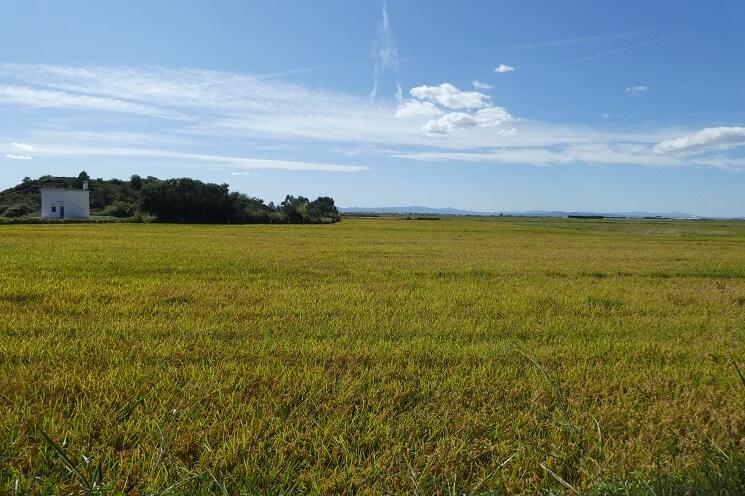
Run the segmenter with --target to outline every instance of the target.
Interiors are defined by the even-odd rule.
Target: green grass
[[[381,219],[348,219],[334,226],[194,226],[143,224],[1,226],[0,237],[0,494],[409,494],[627,494],[742,493],[745,482],[745,389],[732,362],[745,365],[745,223],[720,222],[452,219],[427,222]]]

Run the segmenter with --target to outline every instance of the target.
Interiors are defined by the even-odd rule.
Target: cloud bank
[[[405,101],[381,96],[379,100],[285,82],[279,79],[228,72],[150,67],[67,66],[0,63],[0,109],[22,112],[29,124],[22,130],[0,132],[0,154],[9,160],[48,159],[73,156],[125,157],[140,160],[191,161],[231,171],[254,169],[312,170],[330,172],[359,172],[378,159],[529,165],[608,164],[663,167],[680,166],[745,168],[745,160],[736,148],[745,143],[743,127],[653,129],[644,127],[621,129],[541,121],[518,116],[483,91],[462,90],[449,81],[412,86]],[[310,149],[325,160],[306,160]]]

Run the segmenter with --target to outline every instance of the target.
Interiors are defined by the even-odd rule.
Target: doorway
[[[65,217],[65,208],[64,206],[60,206],[59,209],[59,217],[60,219],[64,219]]]

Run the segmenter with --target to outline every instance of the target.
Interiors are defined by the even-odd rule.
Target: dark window
[[[56,206],[51,206],[51,212],[54,213],[56,212]]]

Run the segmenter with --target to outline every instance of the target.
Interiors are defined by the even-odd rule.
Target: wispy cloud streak
[[[400,80],[400,61],[397,46],[392,31],[386,1],[382,6],[382,17],[379,26],[378,37],[373,44],[371,55],[375,63],[374,70],[374,77],[373,86],[370,93],[370,98],[374,100],[377,97],[381,81],[386,71],[390,69],[393,73],[396,79],[396,91],[395,96],[397,100],[403,99],[403,92]]]
[[[176,117],[176,114],[169,114],[157,108],[131,102],[125,100],[88,95],[18,86],[0,86],[0,104],[5,103],[20,105],[33,108],[71,108],[117,112],[145,115],[155,117]]]
[[[633,32],[615,33],[609,34],[578,37],[564,38],[534,42],[528,42],[515,45],[515,49],[526,50],[540,48],[555,48],[573,46],[586,44],[601,43],[624,40],[641,36],[642,32],[635,31]]]
[[[176,159],[180,161],[203,162],[228,165],[241,169],[253,169],[307,171],[340,172],[359,172],[369,169],[362,166],[301,161],[281,160],[247,157],[173,151],[160,149],[95,146],[76,146],[49,144],[34,147],[38,156],[59,157],[119,157],[161,159]],[[6,154],[6,158],[21,160],[30,160],[32,157]]]
[[[571,61],[571,63],[579,63],[627,51],[652,45],[666,41],[674,37],[672,36],[667,36],[665,37],[659,38],[640,43],[635,44],[611,50],[606,51],[581,58]]]

